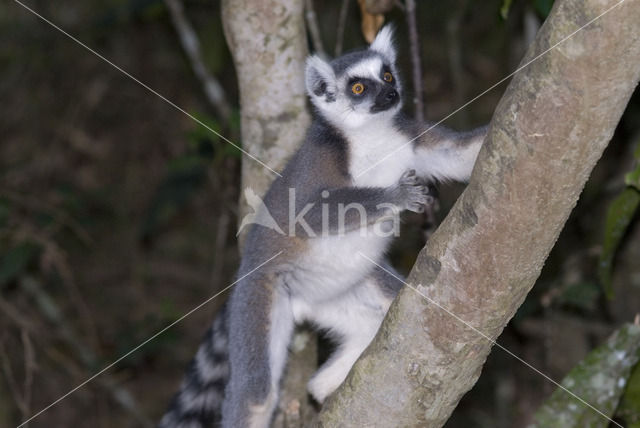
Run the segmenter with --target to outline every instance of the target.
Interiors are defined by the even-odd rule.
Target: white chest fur
[[[390,244],[392,237],[375,236],[371,229],[364,231],[364,236],[360,230],[347,233],[346,235],[325,237],[310,240],[308,250],[295,261],[296,270],[295,275],[287,280],[293,299],[303,305],[293,309],[296,319],[301,320],[306,318],[307,306],[337,298],[353,287],[360,285],[373,266],[370,260],[380,260]]]
[[[367,126],[362,129],[348,131],[346,136],[349,141],[349,171],[356,187],[387,187],[395,184],[403,173],[412,167],[413,159],[413,148],[407,137],[385,122],[375,125]]]

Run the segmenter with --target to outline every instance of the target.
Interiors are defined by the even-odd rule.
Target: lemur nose
[[[398,95],[397,91],[395,89],[390,91],[386,94],[386,97],[385,97],[387,101],[390,101],[397,97]]]

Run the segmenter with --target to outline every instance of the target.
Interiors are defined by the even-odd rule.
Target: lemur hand
[[[416,170],[407,170],[400,178],[397,183],[393,188],[395,203],[401,209],[406,209],[418,213],[424,212],[425,206],[434,202],[434,198],[429,193],[429,187],[422,182],[420,180],[416,175]]]

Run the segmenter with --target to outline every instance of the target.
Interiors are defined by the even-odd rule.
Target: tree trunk
[[[304,82],[304,64],[307,54],[306,36],[303,15],[303,2],[296,0],[223,0],[222,12],[225,35],[234,60],[240,92],[242,148],[277,172],[281,171],[289,158],[300,145],[310,121],[310,117],[306,107],[306,96]],[[245,157],[242,163],[242,190],[250,186],[259,196],[263,195],[276,175],[251,158]],[[239,219],[246,213],[247,209],[243,193],[241,200]]]
[[[356,364],[341,389],[328,400],[320,416],[320,426],[396,427],[401,426],[442,427],[461,398],[476,382],[494,340],[502,331],[534,284],[591,171],[609,141],[640,76],[640,0],[626,1],[536,60],[514,77],[495,113],[486,145],[482,150],[469,185],[445,220],[421,252],[407,282],[428,298],[469,324],[471,328],[428,301],[408,286],[404,288],[394,303],[377,337]],[[616,4],[619,0],[558,0],[524,60],[525,64]]]

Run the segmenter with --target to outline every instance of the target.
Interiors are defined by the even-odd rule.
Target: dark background
[[[14,426],[34,414],[230,283],[239,259],[235,235],[241,155],[208,131],[12,1],[0,3],[0,426]],[[535,287],[499,342],[557,381],[622,322],[631,321],[640,307],[640,229],[633,220],[618,250],[613,273],[614,298],[606,299],[597,274],[608,204],[624,189],[623,175],[633,168],[633,150],[640,142],[640,100],[636,93],[551,255]],[[28,5],[181,107],[236,141],[239,133],[236,74],[223,36],[219,1],[187,0],[184,7],[200,38],[206,66],[223,85],[234,111],[231,121],[221,122],[208,104],[184,54],[164,3],[156,0],[95,0],[80,2],[30,0]],[[500,14],[501,1],[418,2],[418,27],[420,33],[426,115],[432,121],[442,118],[516,69],[528,43],[524,22],[544,19],[550,2],[515,0],[505,20]],[[203,307],[31,422],[31,427],[135,427],[159,418],[224,295]],[[523,427],[541,402],[554,390],[553,385],[502,351],[494,349],[476,387],[466,395],[447,427]],[[392,257],[400,270],[406,273],[424,242],[420,217],[409,215]],[[488,122],[506,84],[502,84],[445,122],[460,130]],[[324,46],[333,53],[340,0],[315,1]],[[411,89],[406,23],[403,12],[397,8],[386,19],[396,23],[405,88]],[[346,49],[361,48],[360,13],[355,1],[350,5],[344,43]],[[443,186],[441,219],[462,186]]]

